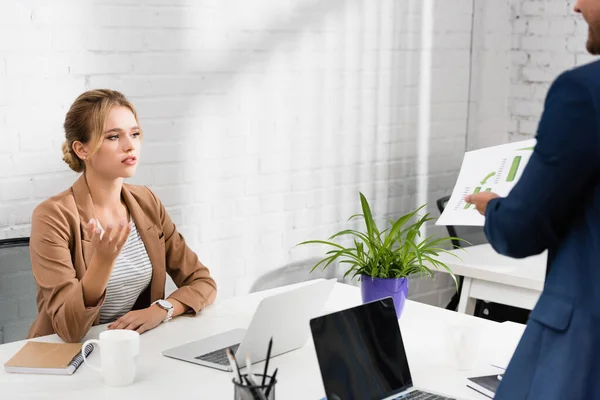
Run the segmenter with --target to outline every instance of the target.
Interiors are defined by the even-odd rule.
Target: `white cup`
[[[446,340],[447,344],[447,354],[449,363],[458,370],[464,371],[473,369],[479,360],[481,345],[481,340],[480,329],[474,326],[455,324],[447,324]]]
[[[101,367],[98,367],[89,362],[82,352],[85,363],[90,367],[102,373],[105,383],[110,386],[126,386],[132,384],[135,378],[136,372],[136,360],[139,353],[139,332],[128,330],[116,329],[118,330],[109,330],[101,332],[98,340],[88,340],[84,343],[82,348],[85,349],[88,344],[97,344],[100,348]]]

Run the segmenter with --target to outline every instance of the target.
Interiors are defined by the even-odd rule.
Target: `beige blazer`
[[[30,250],[33,272],[38,288],[37,299],[38,315],[30,329],[28,338],[56,333],[67,342],[80,342],[91,326],[99,323],[99,312],[104,300],[105,293],[95,307],[84,306],[81,280],[91,259],[91,239],[86,228],[88,221],[92,218],[94,209],[89,189],[83,174],[69,189],[45,201],[36,207],[33,214],[30,242]],[[147,308],[154,300],[163,299],[167,272],[179,289],[169,296],[188,306],[196,313],[213,302],[216,296],[216,283],[211,277],[208,269],[199,261],[197,255],[187,246],[183,237],[179,234],[161,202],[147,187],[123,184],[122,195],[146,248],[152,267],[152,278],[148,289],[139,297],[134,309]]]

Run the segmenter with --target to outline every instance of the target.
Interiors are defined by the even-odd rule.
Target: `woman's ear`
[[[88,155],[88,151],[85,145],[79,141],[74,141],[72,145],[72,148],[75,153],[80,159],[85,160],[87,159]]]

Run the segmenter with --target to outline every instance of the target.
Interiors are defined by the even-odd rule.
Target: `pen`
[[[236,361],[229,347],[228,349],[227,347],[226,352],[227,356],[233,372],[236,373],[236,371],[239,378],[239,382],[242,386],[244,384],[243,383],[240,371]]]
[[[267,399],[275,383],[275,379],[278,371],[278,368],[276,368],[272,376],[267,389],[265,393],[265,396]]]
[[[268,372],[268,366],[271,352],[272,348],[273,339],[271,336],[269,343],[267,352],[267,356],[264,369],[261,386],[264,386],[265,384],[266,377]]]

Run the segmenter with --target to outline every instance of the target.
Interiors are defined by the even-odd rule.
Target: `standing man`
[[[495,400],[517,400],[600,399],[600,62],[594,62],[561,74],[552,85],[548,93],[537,134],[537,144],[520,180],[507,197],[501,198],[492,193],[482,193],[469,196],[465,200],[474,205],[486,217],[485,232],[489,241],[497,252],[517,259],[548,251],[548,268],[544,290],[537,304],[531,313],[529,322],[498,390]],[[592,54],[600,54],[600,0],[577,0],[573,11],[582,14],[589,27],[587,50]]]

